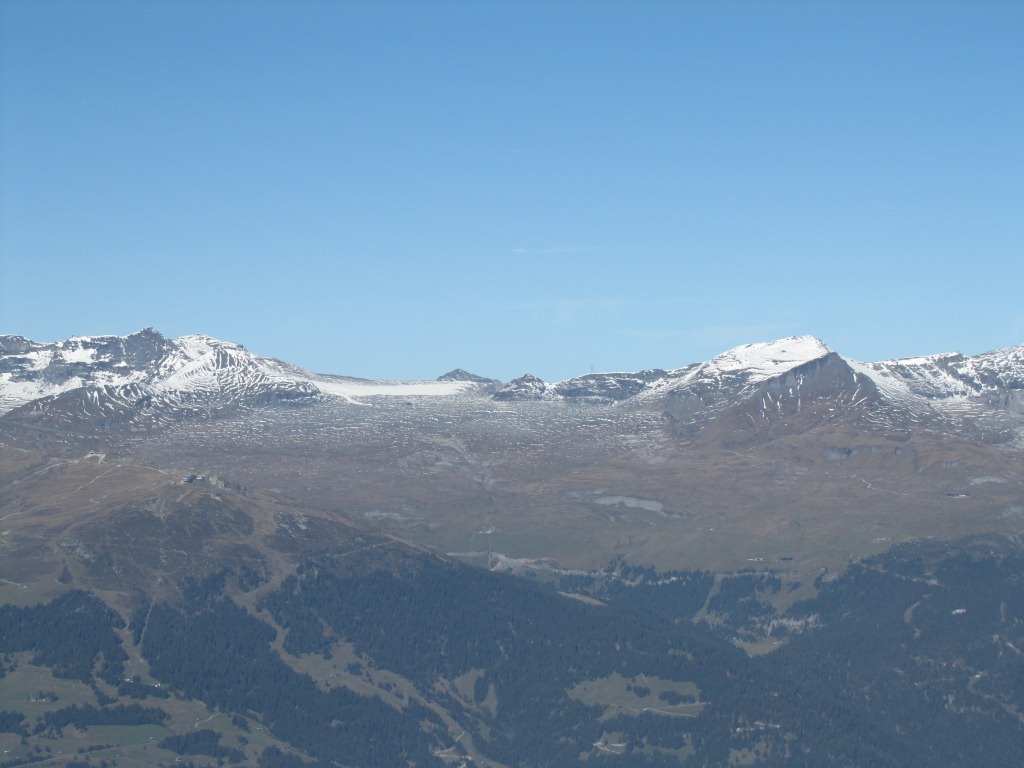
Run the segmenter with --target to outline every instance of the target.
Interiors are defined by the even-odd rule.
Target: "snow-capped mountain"
[[[169,341],[150,327],[129,336],[78,337],[55,343],[44,344],[13,336],[0,336],[0,404],[6,411],[30,402],[48,402],[87,413],[114,413],[127,407],[136,412],[155,412],[170,407],[200,413],[213,413],[225,407],[275,401],[303,400],[320,394],[313,384],[293,375],[289,366],[251,354],[239,345],[196,334]]]
[[[77,338],[46,344],[8,335],[0,341],[0,446],[60,456],[110,456],[180,474],[215,474],[253,488],[269,489],[321,510],[337,512],[443,551],[488,552],[480,531],[496,531],[517,558],[547,557],[592,568],[626,552],[641,561],[689,568],[725,562],[736,568],[765,556],[765,547],[812,570],[904,537],[1024,528],[1024,345],[970,357],[952,354],[869,363],[850,360],[812,336],[801,336],[736,347],[711,359],[670,370],[590,374],[551,384],[527,375],[505,385],[458,369],[431,381],[387,382],[317,374],[207,336],[164,337],[148,328],[130,336]]]
[[[824,343],[812,336],[801,336],[759,344],[749,344],[734,348],[706,362],[692,364],[670,371],[656,369],[634,373],[595,373],[552,384],[546,383],[530,374],[514,380],[495,396],[501,400],[570,398],[595,402],[621,401],[643,393],[677,391],[687,389],[728,391],[737,395],[751,385],[782,375],[808,362],[822,358],[833,353]]]
[[[873,363],[854,363],[855,367],[873,380],[884,394],[893,399],[922,398],[932,401],[955,401],[969,399],[981,399],[996,407],[1021,408],[1024,391],[1024,345],[968,357],[953,353]]]
[[[475,382],[455,379],[432,382],[371,382],[357,379],[315,374],[274,359],[254,355],[240,345],[203,335],[191,335],[169,340],[150,327],[128,336],[76,337],[55,343],[40,343],[17,336],[0,336],[0,414],[24,406],[38,411],[151,424],[172,420],[181,416],[215,416],[241,407],[308,403],[324,396],[351,399],[378,395],[449,394],[474,386]]]
[[[429,382],[382,382],[313,373],[277,360],[256,355],[237,344],[198,334],[169,340],[149,327],[129,336],[78,337],[55,343],[40,343],[17,336],[0,336],[0,413],[26,407],[31,412],[58,415],[61,422],[75,418],[151,426],[187,417],[213,417],[245,408],[287,404],[311,404],[323,399],[364,405],[379,397],[467,396],[507,403],[538,401],[617,406],[659,413],[691,433],[712,418],[730,413],[748,427],[761,427],[828,405],[817,415],[831,418],[858,408],[899,428],[906,421],[945,417],[977,410],[1024,411],[1024,345],[971,357],[953,354],[868,363],[845,359],[816,337],[802,336],[739,346],[708,360],[672,370],[590,374],[550,384],[528,374],[505,385],[458,369]]]
[[[710,360],[669,371],[654,370],[631,373],[595,373],[551,384],[530,375],[512,381],[495,395],[496,400],[570,400],[600,403],[619,402],[632,399],[650,404],[657,400],[672,414],[689,413],[754,398],[761,400],[765,411],[780,410],[784,401],[791,400],[796,408],[814,399],[831,398],[850,403],[877,401],[925,411],[948,406],[955,408],[973,404],[1019,411],[1024,404],[1024,345],[972,357],[953,354],[868,363],[845,359],[813,336],[799,336],[762,343],[746,344],[730,350]]]
[[[129,336],[78,337],[55,343],[41,343],[13,335],[0,336],[0,409],[5,411],[27,402],[84,386],[120,386],[140,381],[153,363],[170,353],[171,347],[167,340],[154,330],[148,328]]]

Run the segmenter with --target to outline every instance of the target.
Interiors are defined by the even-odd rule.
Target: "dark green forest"
[[[910,544],[850,567],[841,577],[820,585],[817,597],[794,605],[784,617],[788,641],[771,654],[750,657],[730,642],[738,628],[764,619],[765,596],[786,587],[773,573],[750,573],[718,584],[709,573],[662,574],[617,564],[613,573],[571,577],[556,585],[476,569],[417,552],[307,561],[275,588],[224,572],[189,585],[180,601],[145,604],[126,623],[94,595],[72,590],[44,606],[0,606],[0,654],[32,653],[31,664],[51,668],[54,677],[118,688],[95,705],[64,706],[33,717],[9,707],[0,713],[0,730],[20,737],[114,724],[163,724],[167,699],[198,700],[242,725],[256,724],[288,748],[268,747],[249,757],[264,766],[456,766],[468,753],[470,739],[478,755],[506,766],[564,766],[598,758],[603,766],[708,766],[738,764],[804,766],[1016,766],[1024,763],[1024,555],[1006,542],[972,541],[956,545]],[[166,736],[158,745],[199,765],[247,762],[246,752],[211,727]],[[347,685],[324,686],[277,653],[276,642],[289,657],[330,661],[343,645],[356,654],[348,673],[390,696],[366,695]],[[129,650],[145,659],[160,691],[124,674]],[[703,608],[730,619],[715,628],[694,619]],[[603,605],[565,597],[559,590],[596,596]],[[248,610],[239,598],[260,590]],[[384,670],[408,689],[381,681]]]

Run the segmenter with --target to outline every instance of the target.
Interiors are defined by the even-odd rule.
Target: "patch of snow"
[[[35,381],[12,381],[9,374],[0,374],[0,407],[5,411],[29,401],[43,397],[51,393],[45,385]]]
[[[31,361],[28,370],[40,371],[46,368],[51,363],[54,353],[52,349],[43,349],[32,351],[22,356]]]
[[[323,393],[348,398],[383,396],[390,397],[416,397],[420,396],[435,397],[456,395],[473,389],[473,382],[448,380],[442,381],[435,380],[398,382],[392,381],[332,380],[316,376],[312,381]]]
[[[806,335],[786,338],[769,342],[741,345],[715,357],[706,364],[707,369],[725,373],[742,371],[751,373],[755,378],[765,379],[780,375],[795,367],[831,354],[832,350],[823,342],[815,337]]]
[[[847,361],[853,369],[871,379],[883,394],[896,399],[921,397],[930,398],[965,398],[976,392],[976,385],[968,371],[969,365],[964,365],[965,361],[958,353],[926,357],[868,363],[851,360]]]
[[[93,348],[89,348],[82,346],[69,346],[61,349],[60,354],[64,361],[70,363],[83,363],[88,364],[96,361],[96,350]]]
[[[620,505],[630,508],[638,508],[653,512],[662,513],[664,510],[664,506],[661,502],[625,496],[604,496],[594,500],[597,504],[605,506],[615,506]]]
[[[983,477],[974,478],[969,481],[969,485],[973,486],[988,483],[1005,483],[1008,481],[1002,477],[994,476],[987,476]]]

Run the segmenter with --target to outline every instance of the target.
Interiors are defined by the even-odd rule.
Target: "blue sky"
[[[871,360],[955,350],[971,354],[1024,342],[1024,3],[1014,2],[333,2],[5,2],[0,3],[0,331],[45,340],[157,328],[168,336],[204,332],[321,372],[385,378],[431,378],[457,366],[505,380],[529,372],[553,381],[590,371],[678,367],[744,343],[808,332],[849,357]]]

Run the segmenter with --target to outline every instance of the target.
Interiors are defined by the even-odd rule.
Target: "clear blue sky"
[[[969,354],[1024,342],[1024,3],[1018,2],[273,2],[60,2],[5,0],[0,5],[0,331],[46,341],[87,334],[127,333],[149,325],[171,336],[201,331],[321,372],[385,378],[431,378],[457,366],[505,380],[529,372],[553,381],[589,371],[679,367],[739,344],[809,332],[847,356],[867,360],[958,350]]]

